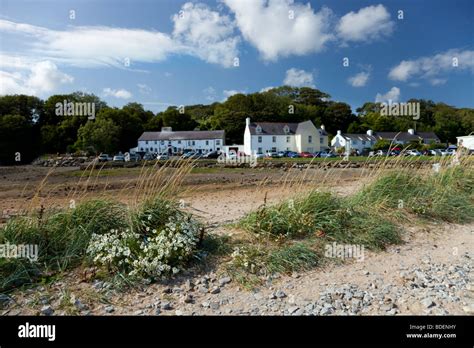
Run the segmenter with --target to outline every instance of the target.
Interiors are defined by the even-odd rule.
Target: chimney
[[[412,135],[416,134],[415,133],[414,129],[408,129],[408,133]]]
[[[172,132],[172,127],[162,127],[161,130],[161,132]]]
[[[371,129],[367,130],[367,135],[369,136],[373,136],[373,130],[369,130]]]
[[[338,130],[337,133],[337,135],[341,135],[341,130]]]
[[[324,131],[325,131],[325,126],[323,125],[322,124],[320,128]]]
[[[246,119],[246,125],[247,127],[250,126],[250,119],[248,116]]]

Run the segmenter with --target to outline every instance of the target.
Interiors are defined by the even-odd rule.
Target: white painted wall
[[[188,139],[190,140],[174,140],[168,141],[166,140],[162,141],[158,140],[154,141],[139,141],[137,146],[136,151],[141,152],[164,153],[168,152],[169,144],[172,148],[174,153],[178,152],[182,152],[185,150],[189,150],[197,152],[207,153],[213,151],[222,149],[224,145],[222,139],[218,139],[196,140]]]

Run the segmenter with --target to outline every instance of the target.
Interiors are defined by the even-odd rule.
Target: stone
[[[219,281],[219,285],[222,286],[223,286],[231,282],[231,278],[229,277],[222,277],[224,278],[220,278]]]
[[[218,286],[214,286],[210,291],[211,294],[216,294],[220,293],[221,290],[220,289]]]
[[[161,309],[164,310],[171,310],[172,308],[171,303],[168,301],[163,301],[161,304]]]
[[[193,301],[193,296],[189,294],[187,294],[182,298],[182,302],[185,303],[192,303]]]
[[[218,302],[213,301],[213,302],[210,303],[210,307],[212,310],[216,310],[219,309],[220,306]]]
[[[46,316],[50,316],[53,315],[54,311],[52,307],[48,305],[44,306],[43,306],[41,310],[41,314]]]
[[[436,306],[435,302],[430,298],[426,298],[422,300],[421,303],[425,308],[430,308]]]
[[[115,311],[115,308],[112,306],[106,306],[105,309],[106,313],[111,313]]]
[[[292,314],[298,310],[299,310],[299,307],[297,306],[292,306],[288,308],[289,315],[290,314]]]
[[[281,290],[277,290],[275,294],[276,297],[279,298],[283,298],[287,296],[285,292]]]

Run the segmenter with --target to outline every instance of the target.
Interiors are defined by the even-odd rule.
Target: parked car
[[[133,153],[126,153],[125,156],[125,161],[128,162],[136,162],[141,160],[141,156],[139,154]]]
[[[125,162],[125,156],[122,154],[120,153],[118,154],[113,157],[113,161],[116,162]]]
[[[112,159],[108,154],[104,154],[102,153],[97,157],[99,162],[104,162],[112,160]]]
[[[277,152],[267,152],[265,155],[265,157],[270,158],[277,158],[279,157]]]
[[[390,150],[389,156],[399,156],[401,152],[402,151],[396,150],[392,150],[391,152]]]
[[[334,153],[330,152],[328,152],[324,151],[320,153],[320,157],[323,158],[332,158],[337,157]]]
[[[374,156],[385,156],[387,155],[387,151],[385,150],[379,150],[375,152]]]
[[[307,152],[301,152],[299,155],[300,157],[305,158],[312,158],[315,156],[311,153]]]
[[[191,158],[196,155],[196,153],[192,151],[188,151],[190,152],[186,152],[180,157],[184,159]]]
[[[290,158],[298,158],[300,157],[298,153],[290,151],[287,156]]]
[[[407,156],[421,156],[421,153],[417,150],[413,149],[411,149],[409,150],[405,153]]]
[[[220,153],[219,151],[211,151],[201,157],[205,158],[212,159],[217,159],[219,157]]]
[[[429,155],[436,156],[441,156],[441,150],[439,149],[430,149],[432,150],[428,150]]]
[[[288,157],[288,153],[289,155],[290,151],[279,151],[277,154],[277,155],[279,158]]]
[[[167,153],[164,153],[157,155],[156,159],[159,160],[167,160],[169,159],[169,155]]]
[[[147,152],[149,153],[146,153],[143,157],[144,160],[152,160],[156,159],[156,155],[153,153]]]
[[[255,158],[260,159],[265,157],[266,156],[262,153],[257,153],[255,156]]]
[[[456,151],[454,148],[448,148],[444,150],[441,150],[441,155],[444,156],[454,155]]]

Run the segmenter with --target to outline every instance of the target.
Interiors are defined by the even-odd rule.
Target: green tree
[[[90,120],[84,125],[79,128],[78,133],[78,138],[75,147],[81,150],[91,153],[97,153],[102,152],[113,153],[117,151],[119,142],[120,128],[111,119],[101,118],[94,120]]]

